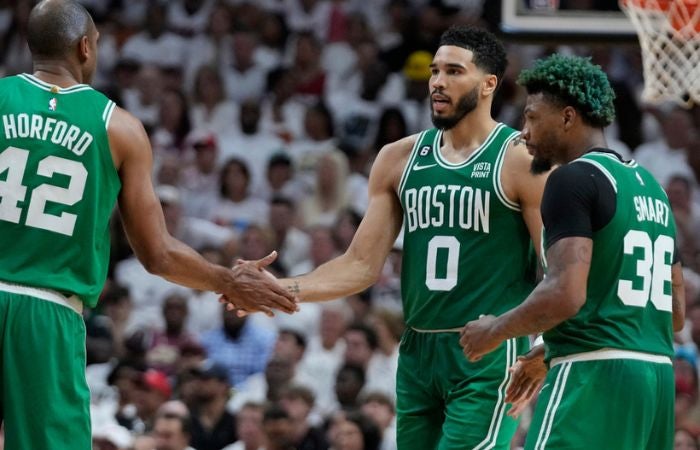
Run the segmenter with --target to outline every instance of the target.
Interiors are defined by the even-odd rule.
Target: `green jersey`
[[[404,212],[402,278],[402,299],[406,323],[413,328],[435,330],[459,327],[483,314],[499,314],[518,306],[534,287],[535,261],[530,238],[518,204],[506,197],[501,184],[501,171],[506,150],[518,132],[499,123],[480,147],[461,163],[450,163],[440,153],[442,130],[432,129],[422,132],[416,142],[404,170],[399,187],[399,196]]]
[[[586,163],[596,166],[610,182],[616,194],[616,210],[610,222],[599,230],[592,233],[593,247],[587,286],[586,302],[577,314],[544,334],[547,353],[547,359],[607,348],[635,351],[673,356],[671,267],[674,260],[675,244],[675,224],[668,199],[663,189],[648,171],[633,161],[623,162],[610,153],[591,152],[574,161],[575,164]]]
[[[2,124],[0,137],[0,280],[42,288],[52,289],[68,295],[77,295],[87,306],[94,306],[106,278],[110,245],[108,224],[121,184],[111,156],[106,128],[116,104],[87,85],[77,85],[62,90],[27,74],[0,79],[0,113]]]

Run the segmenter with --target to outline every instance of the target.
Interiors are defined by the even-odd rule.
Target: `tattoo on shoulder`
[[[294,294],[298,294],[300,293],[300,289],[298,281],[294,281],[292,285],[287,286],[287,290],[291,293]]]

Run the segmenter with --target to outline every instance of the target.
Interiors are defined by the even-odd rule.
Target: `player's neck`
[[[83,83],[82,75],[79,70],[75,69],[64,62],[46,60],[44,61],[34,61],[34,71],[33,75],[49,84],[53,84],[62,88],[66,88]]]
[[[451,148],[455,152],[460,153],[464,152],[469,153],[483,144],[493,130],[497,123],[488,113],[482,113],[477,110],[475,110],[466,116],[454,127],[444,132],[443,139],[443,144],[447,147]]]
[[[567,163],[574,160],[596,148],[607,148],[607,143],[602,129],[589,129],[581,133],[581,138],[574,141],[576,143],[570,147],[565,163]]]

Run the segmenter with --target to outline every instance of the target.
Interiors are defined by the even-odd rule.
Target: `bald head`
[[[35,6],[30,13],[28,24],[28,45],[34,57],[57,58],[66,56],[78,43],[83,36],[87,36],[94,30],[94,24],[90,15],[84,7],[74,0],[44,0]]]

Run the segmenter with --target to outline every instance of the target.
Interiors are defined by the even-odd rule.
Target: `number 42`
[[[45,210],[47,202],[51,202],[71,206],[80,201],[83,196],[87,178],[87,171],[82,163],[54,156],[49,156],[44,158],[38,163],[37,175],[50,178],[56,173],[68,176],[70,180],[67,189],[47,184],[42,184],[33,189],[27,211],[25,222],[27,226],[51,231],[69,236],[73,235],[77,215],[63,212],[59,215],[46,214]],[[17,204],[24,201],[27,193],[27,187],[22,183],[30,151],[14,147],[7,147],[0,155],[0,174],[7,172],[6,181],[0,181],[0,220],[16,223],[20,222],[22,210]]]

